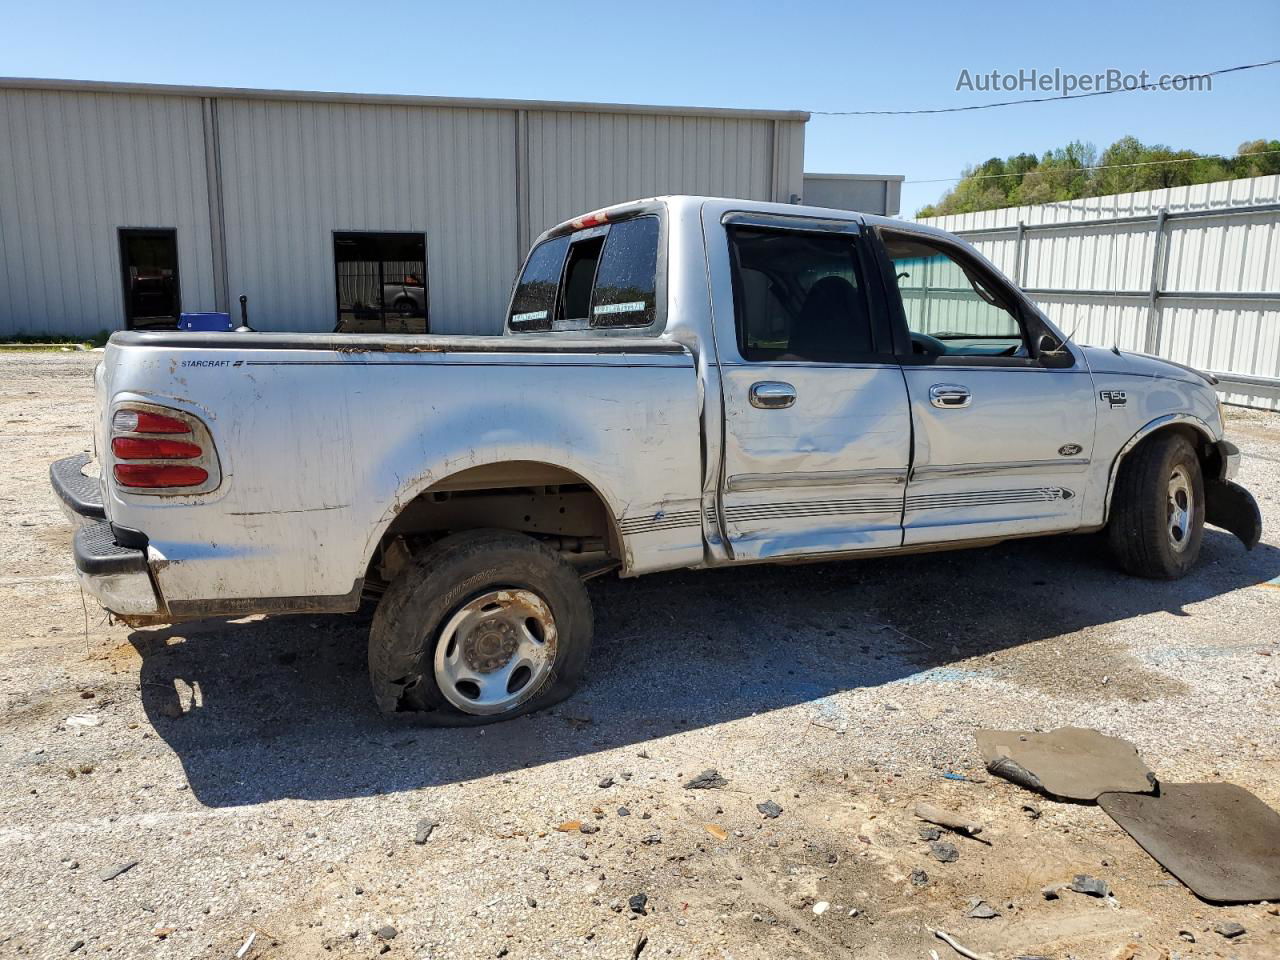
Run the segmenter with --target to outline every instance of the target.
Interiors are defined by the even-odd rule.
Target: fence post
[[[1168,209],[1163,207],[1158,211],[1153,242],[1153,253],[1148,295],[1148,313],[1145,333],[1144,352],[1154,355],[1158,350],[1161,332],[1159,297],[1161,277],[1165,250],[1165,230],[1168,214]]]
[[[1017,224],[1017,229],[1015,241],[1013,278],[1015,285],[1021,287],[1023,283],[1023,258],[1024,240],[1026,232],[1026,223],[1020,219]]]

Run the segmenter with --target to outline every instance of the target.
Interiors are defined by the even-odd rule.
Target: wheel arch
[[[1191,414],[1179,413],[1165,415],[1154,419],[1143,426],[1122,446],[1111,463],[1106,490],[1104,509],[1104,523],[1110,519],[1115,488],[1121,464],[1139,445],[1153,437],[1174,434],[1182,435],[1192,443],[1206,478],[1214,475],[1213,458],[1218,455],[1214,445],[1218,439],[1211,427],[1204,421]]]
[[[606,550],[625,570],[631,563],[618,520],[619,510],[598,481],[575,469],[540,460],[506,459],[462,467],[445,475],[427,478],[425,482],[406,485],[376,525],[364,550],[364,571],[371,572],[388,543],[412,531],[434,512],[432,508],[455,496],[468,497],[488,495],[506,501],[521,495],[520,491],[544,491],[534,497],[554,496],[564,498],[563,488],[570,488],[569,496],[578,503],[576,507],[566,504],[556,508],[560,515],[581,511],[590,512],[592,503],[596,511],[589,516],[578,513],[574,518],[586,528],[603,536]],[[492,514],[452,529],[504,529],[537,536],[539,532],[530,515],[522,518],[530,524],[506,523]]]

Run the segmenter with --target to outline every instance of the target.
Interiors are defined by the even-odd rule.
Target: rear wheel
[[[1122,461],[1113,496],[1112,512],[1108,532],[1111,548],[1122,568],[1135,575],[1163,579],[1174,579],[1184,576],[1194,565],[1198,557],[1203,533],[1205,498],[1200,463],[1190,442],[1179,434],[1156,435],[1143,442]]]
[[[593,624],[589,600],[578,574],[555,553],[530,537],[499,530],[478,530],[447,536],[419,554],[391,584],[375,612],[369,643],[369,670],[376,700],[384,713],[419,712],[425,722],[441,725],[480,724],[505,719],[548,706],[571,694],[582,677],[590,645]]]

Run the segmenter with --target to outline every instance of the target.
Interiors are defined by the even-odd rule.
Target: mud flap
[[[1262,529],[1262,521],[1259,507],[1251,493],[1241,486],[1229,480],[1205,480],[1206,501],[1205,522],[1235,534],[1248,550],[1252,550],[1260,540]]]

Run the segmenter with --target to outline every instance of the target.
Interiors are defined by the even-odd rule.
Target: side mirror
[[[1057,338],[1050,334],[1045,333],[1040,335],[1037,341],[1037,354],[1040,355],[1057,352],[1062,348],[1062,344]]]

